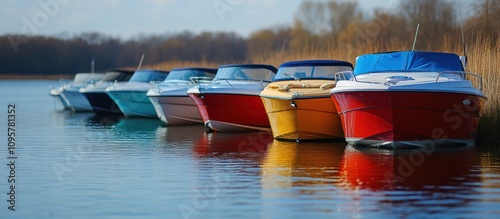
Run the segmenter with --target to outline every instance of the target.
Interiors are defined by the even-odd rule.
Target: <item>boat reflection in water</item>
[[[124,118],[122,116],[118,115],[105,115],[95,114],[86,119],[86,126],[93,126],[106,127],[110,127],[114,125],[119,122],[121,118]]]
[[[200,137],[207,129],[204,125],[194,125],[192,126],[165,126],[159,127],[156,131],[156,149],[157,153],[176,157],[178,160],[179,155],[190,156],[193,152],[194,144]]]
[[[345,151],[344,159],[341,165],[341,182],[339,186],[345,194],[353,197],[353,206],[359,206],[363,204],[361,200],[366,198],[368,194],[374,201],[373,205],[380,207],[377,211],[389,211],[397,215],[420,214],[438,214],[461,215],[477,213],[477,206],[471,206],[474,200],[463,197],[474,195],[481,184],[479,160],[475,149],[465,147],[461,148],[428,150],[424,149],[412,150],[384,150],[364,148],[360,149],[348,146]],[[400,206],[392,211],[393,206]]]
[[[274,140],[269,146],[267,155],[262,163],[262,186],[264,189],[273,188],[287,188],[295,186],[304,186],[318,184],[334,184],[339,181],[340,177],[339,172],[339,165],[342,160],[345,146],[345,142],[330,142],[326,143],[312,142],[303,142],[299,143]]]
[[[370,148],[358,148],[349,145],[345,148],[345,143],[283,142],[275,140],[270,145],[262,167],[263,180],[274,178],[283,178],[292,183],[286,186],[302,186],[307,180],[310,184],[321,183],[329,183],[348,190],[356,190],[365,189],[373,191],[389,191],[398,189],[413,190],[426,189],[433,187],[458,185],[479,180],[476,176],[474,166],[479,165],[479,163],[475,149],[465,148],[458,148],[442,150],[386,150]],[[265,182],[263,186],[282,187],[273,185],[272,181]]]
[[[356,189],[383,190],[423,190],[432,191],[445,190],[449,192],[454,192],[463,191],[465,185],[472,182],[477,182],[479,179],[475,170],[474,166],[479,165],[476,150],[468,147],[447,149],[429,149],[407,150],[385,150],[348,146],[345,151],[344,159],[341,165],[343,188]]]
[[[226,133],[222,132],[204,132],[196,143],[195,141],[194,149],[195,153],[200,157],[208,158],[213,157],[227,156],[229,158],[251,158],[260,161],[266,153],[269,143],[273,141],[272,133],[270,132],[259,131],[259,132]]]
[[[158,129],[163,124],[160,120],[156,119],[148,118],[121,118],[115,125],[113,131],[119,135],[123,135],[128,138],[130,137],[137,138],[141,136],[149,138],[155,137],[151,133]]]
[[[317,206],[313,212],[332,211],[345,214],[350,217],[359,217],[358,212],[371,212],[385,216],[388,212],[403,215],[421,213],[446,213],[451,208],[460,206],[460,211],[475,212],[475,208],[468,204],[475,201],[462,198],[474,193],[480,185],[480,167],[476,151],[470,148],[427,151],[421,150],[387,150],[363,148],[346,147],[344,143],[314,143],[304,142],[298,143],[274,141],[269,147],[261,166],[262,182],[262,197],[269,208],[276,208],[280,206],[280,200],[285,200],[290,197],[300,197],[300,204]],[[326,208],[320,204],[326,202],[330,208]],[[406,207],[393,208],[394,205]]]
[[[186,126],[163,126],[158,128],[156,132],[156,137],[157,141],[165,143],[165,147],[166,146],[170,147],[174,145],[183,145],[187,144],[191,145],[195,142],[201,137],[198,137],[208,129],[202,125],[194,125],[190,126],[188,125]]]

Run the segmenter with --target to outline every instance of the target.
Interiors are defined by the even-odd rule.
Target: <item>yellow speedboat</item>
[[[341,72],[354,70],[352,64],[344,61],[330,60],[306,60],[304,61],[296,61],[284,63],[280,66],[277,74],[273,82],[266,87],[260,94],[262,100],[268,116],[274,138],[281,140],[292,140],[296,141],[307,140],[324,140],[343,139],[344,137],[341,121],[334,104],[329,94],[330,90],[335,86],[335,74]]]

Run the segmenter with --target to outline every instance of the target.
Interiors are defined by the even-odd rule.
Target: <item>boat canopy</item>
[[[370,73],[387,72],[430,72],[453,71],[464,71],[462,63],[458,55],[451,53],[416,51],[399,51],[395,52],[377,53],[364,55],[357,57],[356,66],[354,69],[354,75],[358,75]]]
[[[335,80],[335,73],[346,71],[353,71],[353,65],[349,62],[337,60],[302,60],[300,61],[296,61],[286,62],[280,65],[279,69],[274,81],[291,80],[313,79],[330,80]]]
[[[298,61],[292,61],[281,64],[279,68],[288,67],[315,66],[347,66],[353,68],[353,65],[350,63],[345,61],[335,60],[302,60]]]

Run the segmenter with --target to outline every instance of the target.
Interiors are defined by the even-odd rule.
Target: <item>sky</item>
[[[86,32],[97,32],[124,39],[128,39],[143,34],[147,35],[152,34],[175,33],[186,31],[197,33],[204,31],[223,31],[234,32],[245,37],[257,30],[279,26],[288,26],[292,25],[294,15],[303,0],[144,0],[140,1],[126,0],[0,0],[2,4],[0,11],[0,35],[7,34],[23,34],[56,36],[66,34],[71,35]],[[377,8],[389,10],[397,4],[398,0],[357,0],[362,9],[368,13]]]

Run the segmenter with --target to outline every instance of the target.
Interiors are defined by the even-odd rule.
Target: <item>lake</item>
[[[430,150],[396,151],[351,147],[344,142],[302,143],[273,141],[271,133],[261,132],[237,133],[209,133],[204,126],[165,127],[159,120],[97,116],[93,113],[73,113],[61,110],[49,93],[49,85],[59,86],[57,81],[32,80],[0,81],[0,141],[3,148],[0,152],[0,189],[1,193],[0,218],[242,218],[497,218],[500,213],[500,154],[498,145],[478,145],[474,147]],[[16,136],[13,140],[6,137],[12,133]]]

